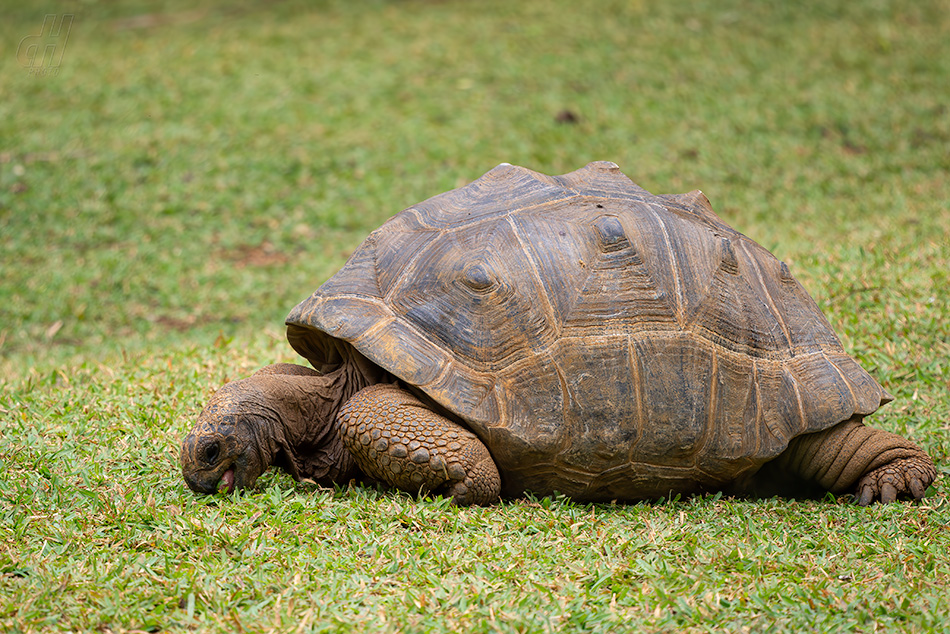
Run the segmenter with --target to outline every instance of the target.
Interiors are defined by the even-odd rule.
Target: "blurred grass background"
[[[578,507],[563,500],[461,512],[433,502],[351,489],[316,493],[277,474],[261,483],[263,493],[219,508],[182,490],[175,446],[212,389],[267,362],[294,359],[282,339],[283,316],[337,269],[368,231],[413,202],[469,182],[503,160],[548,173],[570,172],[592,160],[614,160],[635,182],[657,194],[703,189],[722,218],[774,252],[815,296],[851,352],[900,399],[875,416],[876,424],[909,435],[930,451],[945,475],[950,407],[950,4],[946,0],[825,2],[565,2],[359,1],[81,1],[38,5],[1,0],[0,13],[0,494],[5,544],[0,551],[0,626],[13,630],[217,628],[333,630],[351,622],[386,629],[512,631],[641,629],[783,629],[891,626],[924,631],[950,616],[945,597],[948,505],[942,492],[921,505],[864,510],[824,503],[697,501],[666,506]],[[23,39],[40,34],[45,15],[74,15],[58,69],[29,73]],[[439,559],[438,574],[419,568],[442,544],[457,549],[456,559]],[[602,546],[605,534],[643,544],[633,551]],[[514,547],[523,577],[521,585],[503,571]],[[295,530],[324,536],[300,550]],[[366,535],[384,539],[365,559]],[[587,514],[605,530],[583,533]],[[832,540],[814,546],[816,530]]]

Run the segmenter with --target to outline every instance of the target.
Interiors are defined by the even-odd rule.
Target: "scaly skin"
[[[905,438],[889,432],[864,426],[859,416],[826,430],[794,438],[784,453],[768,465],[773,474],[782,472],[818,486],[833,493],[854,492],[858,504],[865,506],[875,501],[889,503],[901,498],[922,499],[927,488],[935,479],[937,474],[933,461],[920,447]]]
[[[189,487],[198,493],[215,493],[223,480],[229,492],[253,486],[259,476],[272,464],[283,468],[298,480],[306,478],[326,485],[347,480],[357,474],[354,461],[342,444],[333,421],[336,412],[344,400],[365,383],[355,379],[348,365],[325,376],[305,367],[291,364],[275,364],[264,368],[248,378],[226,384],[214,395],[200,415],[195,426],[183,442],[181,453],[182,473]]]
[[[474,433],[431,410],[411,394],[396,385],[378,384],[358,392],[339,410],[338,419],[344,443],[363,471],[372,477],[411,492],[426,490],[450,495],[456,505],[491,504],[499,499],[501,484],[498,470],[487,449]]]
[[[370,379],[389,378],[383,375],[368,377],[353,364],[345,364],[336,372],[322,375],[306,367],[289,364],[269,365],[248,378],[225,385],[212,397],[191,433],[184,440],[181,452],[182,473],[190,489],[200,493],[215,493],[223,483],[229,492],[253,486],[259,476],[272,464],[287,470],[296,480],[310,479],[324,485],[343,482],[360,475],[359,471],[388,484],[412,492],[423,490],[445,493],[458,505],[493,503],[500,494],[500,475],[487,449],[473,433],[432,411],[408,392],[392,384],[380,383],[363,388]]]

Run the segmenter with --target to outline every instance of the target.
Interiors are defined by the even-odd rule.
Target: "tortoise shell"
[[[614,163],[598,162],[563,176],[549,176],[504,163],[469,185],[426,200],[395,215],[361,244],[343,268],[287,316],[288,338],[295,349],[321,371],[343,363],[349,346],[428,397],[474,431],[486,443],[502,474],[504,494],[561,492],[576,499],[601,500],[633,498],[717,488],[750,474],[783,451],[794,436],[828,428],[853,416],[870,414],[891,397],[845,352],[825,317],[786,266],[758,244],[724,224],[701,192],[655,197],[629,180]]]

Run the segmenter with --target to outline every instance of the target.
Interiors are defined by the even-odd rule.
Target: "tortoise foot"
[[[444,487],[444,494],[452,497],[453,503],[458,506],[479,505],[486,505],[498,501],[500,494],[500,478],[496,467],[486,449],[483,453],[477,450],[468,452],[472,454],[463,461],[466,467],[465,477],[461,480],[453,482]]]
[[[875,501],[890,503],[900,498],[910,497],[919,501],[924,495],[927,488],[936,478],[936,470],[931,460],[926,455],[897,459],[870,471],[859,480],[856,489],[857,503],[864,507]]]

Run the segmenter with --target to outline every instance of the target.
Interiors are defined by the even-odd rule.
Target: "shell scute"
[[[487,221],[466,226],[431,240],[415,259],[412,272],[403,278],[389,300],[391,310],[439,346],[464,363],[482,371],[496,371],[550,344],[557,337],[557,327],[544,300],[544,291],[522,249],[510,247],[518,242],[507,220]]]
[[[631,451],[637,451],[644,432],[642,370],[632,352],[627,335],[603,336],[593,347],[587,338],[562,339],[557,345],[554,364],[563,383],[567,400],[563,412],[563,424],[566,434],[575,440],[558,455],[558,464],[588,472],[606,470],[629,460]]]

